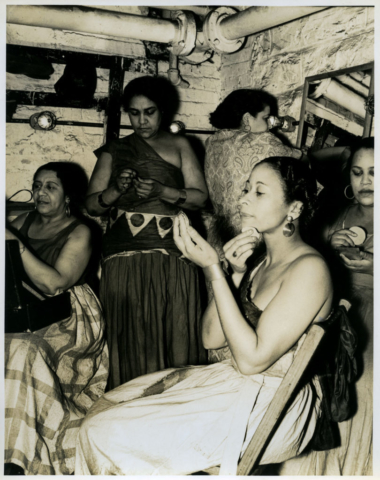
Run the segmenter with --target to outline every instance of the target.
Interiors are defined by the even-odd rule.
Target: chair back
[[[321,342],[326,332],[324,328],[319,324],[313,324],[309,329],[305,339],[295,357],[293,362],[281,383],[251,440],[240,461],[238,466],[237,475],[248,475],[257,464],[265,448],[269,442],[282,415],[288,405],[290,399]]]

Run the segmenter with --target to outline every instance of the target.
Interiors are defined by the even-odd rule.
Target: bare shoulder
[[[171,136],[170,137],[169,139],[172,144],[177,148],[180,150],[187,149],[191,148],[189,140],[184,136],[182,135],[167,134]]]
[[[313,248],[309,247],[304,251],[293,261],[289,267],[289,274],[293,277],[299,277],[303,279],[311,279],[316,282],[319,281],[325,281],[330,282],[330,273],[326,262],[322,255]]]
[[[29,212],[27,212],[20,215],[11,222],[12,227],[16,228],[18,230],[21,228],[29,214]]]
[[[81,241],[84,243],[88,243],[90,241],[91,237],[91,233],[90,229],[86,225],[81,223],[70,233],[68,238],[78,242]]]

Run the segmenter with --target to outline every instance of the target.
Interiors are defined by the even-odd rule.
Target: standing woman
[[[132,135],[109,143],[94,151],[98,159],[91,179],[86,204],[89,214],[97,216],[109,214],[109,222],[103,243],[103,264],[100,291],[100,297],[104,307],[111,361],[109,387],[114,388],[137,376],[175,366],[204,363],[206,358],[201,342],[200,325],[200,304],[197,267],[182,257],[173,240],[173,220],[182,208],[197,210],[203,206],[207,198],[207,191],[202,171],[188,141],[184,137],[176,136],[161,129],[161,123],[167,119],[167,108],[173,95],[173,88],[165,79],[146,76],[132,80],[124,89],[123,106],[128,113],[134,131]]]
[[[210,197],[214,210],[208,233],[208,240],[221,253],[222,245],[232,238],[240,230],[241,222],[238,210],[238,199],[251,172],[256,163],[266,158],[274,156],[287,156],[299,158],[303,155],[300,150],[284,145],[279,138],[269,132],[268,117],[277,113],[276,99],[266,91],[251,89],[240,89],[234,91],[227,96],[210,116],[210,124],[220,130],[206,140],[205,175]]]
[[[351,200],[350,204],[342,210],[334,223],[325,228],[325,239],[330,251],[335,253],[331,263],[335,290],[340,298],[346,298],[351,302],[350,319],[358,337],[357,357],[359,366],[358,379],[356,384],[357,404],[356,412],[353,417],[339,424],[341,446],[325,452],[311,452],[307,455],[285,463],[281,470],[280,475],[372,475],[373,381],[373,342],[374,338],[373,313],[373,247],[374,179],[374,138],[364,138],[352,147],[346,170],[348,174],[346,181],[345,196]],[[359,230],[351,227],[360,227],[366,232],[366,236],[359,240]],[[354,247],[360,244],[360,250]]]
[[[214,211],[212,217],[208,219],[208,226],[207,239],[219,254],[221,259],[225,258],[222,246],[241,231],[241,220],[238,209],[238,200],[253,168],[258,162],[266,158],[276,156],[285,156],[300,158],[302,154],[300,150],[284,145],[279,138],[269,131],[268,120],[269,116],[277,113],[276,99],[266,91],[251,89],[240,89],[234,91],[227,96],[210,116],[210,124],[219,129],[214,135],[209,137],[206,142],[205,175],[211,201]],[[220,361],[230,354],[227,348],[218,351],[210,350],[208,354],[210,362]],[[208,288],[209,296],[212,297],[212,290]]]

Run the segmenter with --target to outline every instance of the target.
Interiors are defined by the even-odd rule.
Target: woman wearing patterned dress
[[[160,128],[168,113],[165,109],[172,93],[164,79],[151,77],[140,77],[130,82],[125,88],[123,100],[124,109],[128,112],[134,133],[119,140],[114,140],[94,152],[98,158],[90,183],[86,204],[90,215],[109,215],[109,224],[103,240],[103,260],[100,293],[107,324],[107,337],[111,357],[109,387],[113,388],[140,375],[161,370],[168,367],[204,363],[206,355],[201,343],[200,328],[200,299],[197,267],[182,256],[173,239],[173,220],[182,208],[195,210],[203,206],[207,198],[207,190],[201,168],[186,138],[166,132]]]
[[[7,229],[6,240],[18,240],[23,268],[32,282],[44,295],[53,296],[62,292],[70,292],[72,315],[58,322],[52,321],[50,326],[31,332],[5,334],[5,377],[4,394],[5,416],[5,463],[17,465],[30,475],[72,474],[74,469],[75,443],[81,421],[95,400],[104,393],[108,375],[108,351],[104,336],[105,324],[99,301],[87,283],[92,246],[90,229],[79,217],[79,203],[84,197],[88,182],[79,166],[68,162],[52,162],[42,166],[36,171],[33,181],[33,197],[36,209],[32,213],[19,215],[11,224],[15,233]]]
[[[210,116],[210,124],[219,130],[207,139],[206,144],[205,175],[210,197],[214,210],[208,233],[208,240],[220,253],[224,243],[240,230],[241,222],[238,210],[238,198],[255,164],[263,159],[274,156],[287,156],[299,158],[303,155],[300,150],[284,145],[279,138],[269,131],[268,120],[269,116],[276,113],[276,101],[273,96],[262,90],[246,89],[240,89],[234,91],[227,96]]]

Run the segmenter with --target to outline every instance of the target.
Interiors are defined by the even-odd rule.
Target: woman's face
[[[259,112],[258,112],[256,116],[251,116],[253,115],[249,114],[248,119],[248,123],[251,129],[252,134],[253,133],[262,133],[268,131],[269,127],[267,122],[270,115],[270,107],[266,106],[263,111]]]
[[[42,170],[36,175],[33,185],[33,199],[37,210],[41,215],[53,216],[62,213],[66,206],[67,196],[65,195],[61,180],[57,176],[56,171]]]
[[[355,198],[362,206],[374,206],[374,149],[361,149],[354,154],[350,171],[350,178],[351,184]]]
[[[271,232],[275,230],[280,226],[282,227],[290,209],[290,205],[286,203],[282,184],[278,174],[272,167],[267,164],[263,163],[254,168],[247,183],[242,196],[239,200],[239,208],[241,217],[242,227],[255,227],[260,233]]]
[[[128,113],[133,128],[137,135],[145,139],[153,138],[159,130],[161,122],[162,116],[155,102],[152,101],[146,97],[139,95],[132,98],[129,104]]]

